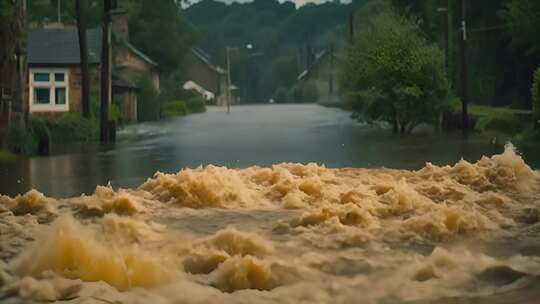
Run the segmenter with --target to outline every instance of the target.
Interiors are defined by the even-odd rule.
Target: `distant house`
[[[296,84],[301,86],[307,83],[313,83],[316,88],[319,101],[328,102],[335,102],[339,101],[339,91],[337,84],[336,74],[338,63],[338,59],[331,48],[326,48],[318,52],[314,52],[308,56],[309,59],[304,70],[297,76],[298,84]]]
[[[187,69],[186,79],[187,81],[185,85],[189,83],[189,87],[197,88],[197,92],[209,92],[205,95],[213,94],[217,105],[226,105],[226,88],[227,86],[226,71],[212,62],[210,56],[202,50],[198,48],[192,48],[186,59]]]
[[[63,26],[57,26],[53,28],[43,28],[30,31],[28,38],[28,108],[31,116],[54,117],[69,112],[82,112],[82,106],[80,57],[77,31],[75,27]],[[154,85],[155,89],[159,90],[159,69],[157,64],[142,52],[129,43],[127,32],[127,13],[122,10],[114,10],[113,15],[113,30],[115,41],[113,48],[115,70],[113,72],[112,87],[113,101],[119,105],[125,122],[137,122],[137,87],[135,83],[143,77],[148,75]],[[87,30],[88,58],[91,74],[91,88],[93,92],[99,91],[100,87],[99,81],[100,75],[102,40],[102,32],[100,28]]]

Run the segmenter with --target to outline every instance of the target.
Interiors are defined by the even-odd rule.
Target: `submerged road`
[[[176,172],[183,168],[209,164],[232,167],[267,166],[282,162],[315,162],[331,167],[386,167],[412,169],[421,168],[427,161],[439,164],[452,164],[462,158],[474,161],[482,156],[502,152],[502,145],[491,145],[488,140],[475,138],[464,139],[459,135],[430,134],[401,137],[392,135],[388,130],[371,127],[352,120],[349,112],[310,104],[306,105],[261,105],[235,106],[229,115],[223,107],[209,107],[207,112],[154,123],[146,123],[126,127],[118,133],[118,142],[114,146],[105,148],[89,145],[68,148],[54,156],[25,158],[12,165],[0,165],[0,194],[14,195],[35,188],[47,195],[64,197],[93,192],[96,185],[110,183],[116,187],[135,187],[157,171]],[[526,160],[534,168],[540,168],[540,147],[516,144]]]

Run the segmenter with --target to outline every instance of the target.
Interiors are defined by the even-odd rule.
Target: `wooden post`
[[[352,12],[349,16],[349,35],[350,43],[352,44],[354,40],[354,15]]]
[[[75,4],[76,6],[76,14],[77,26],[79,42],[79,48],[81,68],[82,84],[82,107],[83,117],[88,118],[90,117],[90,80],[88,62],[88,53],[86,33],[86,25],[84,13],[83,8],[86,8],[86,0],[76,0]],[[81,6],[81,1],[83,3]]]
[[[230,68],[231,70],[230,61],[230,48],[226,46],[227,72],[227,111],[228,115],[230,113],[231,95],[231,75]]]
[[[111,56],[111,31],[110,29],[111,17],[110,13],[111,9],[111,0],[104,0],[104,12],[102,42],[101,69],[101,95],[100,128],[100,139],[102,143],[110,143],[108,127],[108,122],[110,99],[111,64],[110,66]]]
[[[461,76],[461,90],[462,112],[462,128],[464,133],[467,133],[469,128],[468,105],[468,78],[466,56],[467,25],[466,24],[466,8],[464,0],[459,0],[460,9],[461,13],[461,23],[460,54]]]

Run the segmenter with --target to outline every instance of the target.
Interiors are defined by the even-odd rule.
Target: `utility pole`
[[[100,139],[101,143],[110,143],[108,115],[110,102],[111,65],[111,31],[110,29],[111,17],[110,13],[111,9],[111,0],[104,0],[104,10],[102,40],[101,69],[101,95],[100,128]]]
[[[450,36],[451,30],[451,5],[450,0],[445,1],[447,2],[446,7],[441,7],[437,8],[437,12],[445,14],[445,18],[444,18],[446,25],[445,23],[444,35],[445,57],[445,70],[448,81],[451,77],[450,68],[450,40],[451,34]]]
[[[57,19],[58,23],[61,23],[62,22],[61,15],[61,0],[57,0]]]
[[[350,43],[352,44],[354,40],[354,14],[352,13],[350,13],[348,22],[349,28],[349,35]]]
[[[231,95],[231,73],[230,68],[231,70],[230,63],[230,50],[232,50],[228,47],[226,47],[227,73],[227,90],[226,94],[227,102],[227,111],[228,115],[230,113]]]
[[[463,132],[467,133],[469,128],[468,123],[469,123],[468,112],[468,78],[466,56],[467,27],[466,24],[466,9],[465,0],[459,0],[459,6],[461,13],[461,23],[460,54],[461,76],[461,89],[462,111],[462,124]]]
[[[79,49],[81,66],[82,86],[82,107],[83,117],[88,118],[90,117],[90,81],[89,76],[88,57],[88,53],[86,33],[85,11],[86,5],[86,0],[75,0],[76,10],[76,14],[77,26],[79,42]]]

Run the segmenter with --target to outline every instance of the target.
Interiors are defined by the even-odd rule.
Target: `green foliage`
[[[181,97],[185,98],[186,101],[176,100],[178,101],[168,102],[164,103],[163,108],[163,117],[168,118],[176,116],[181,116],[186,115],[192,113],[200,113],[206,111],[205,101],[200,95],[192,93],[191,91],[185,91]]]
[[[5,162],[12,162],[16,160],[17,158],[18,157],[14,154],[6,150],[0,149],[0,163]]]
[[[75,113],[67,113],[58,120],[54,121],[48,121],[47,124],[50,131],[52,142],[54,144],[76,142],[89,142],[97,140],[99,136],[99,124],[97,119],[86,119]]]
[[[161,101],[160,97],[158,93],[154,88],[151,80],[148,76],[140,80],[138,85],[140,89],[139,94],[137,105],[138,121],[142,122],[147,121],[152,121],[160,119],[161,105]]]
[[[494,131],[511,134],[515,134],[521,131],[524,127],[522,123],[519,118],[511,113],[495,113],[497,114],[490,115],[484,118],[480,123],[480,128],[485,131]]]
[[[179,116],[183,116],[189,113],[188,108],[185,102],[181,101],[176,101],[172,102],[169,102],[163,105],[163,115],[165,118],[169,118]]]
[[[7,148],[11,151],[18,154],[31,155],[37,154],[43,146],[76,142],[90,142],[98,139],[99,133],[99,127],[98,120],[94,119],[86,119],[75,113],[67,113],[57,120],[48,120],[31,117],[26,122],[21,118],[11,124],[7,134]]]
[[[447,99],[448,93],[448,86],[445,73],[443,52],[436,46],[427,42],[417,25],[412,19],[399,14],[389,6],[377,15],[370,18],[357,36],[342,67],[341,82],[347,100],[353,109],[360,112],[363,116],[378,120],[384,120],[394,125],[394,131],[411,132],[419,123],[434,123],[442,106]]]
[[[206,111],[206,108],[204,99],[200,95],[196,95],[192,97],[186,100],[186,106],[188,110],[188,113],[201,113]]]
[[[195,36],[191,28],[184,22],[179,14],[180,9],[178,1],[170,0],[162,0],[158,1],[150,0],[135,1],[130,7],[130,41],[135,45],[152,58],[158,62],[163,72],[168,75],[182,68],[183,59],[189,50],[194,41]],[[160,35],[160,33],[166,33],[166,35]]]
[[[13,20],[14,14],[14,7],[12,2],[10,1],[0,1],[0,25],[4,25],[7,24]]]
[[[506,22],[507,26],[507,30],[511,35],[514,46],[525,51],[530,54],[540,52],[540,37],[538,34],[538,29],[540,25],[540,1],[509,0],[503,10],[500,11],[500,14]]]
[[[122,118],[122,115],[121,110],[118,104],[112,103],[109,108],[108,115],[109,113],[109,120],[118,121]]]
[[[8,150],[13,152],[19,154],[31,155],[37,153],[38,143],[38,139],[35,133],[31,122],[26,123],[23,118],[18,118],[16,121],[12,122],[7,132],[7,136],[6,141]]]
[[[534,74],[533,79],[533,84],[531,90],[531,94],[533,102],[533,108],[535,119],[540,120],[540,67],[538,67],[538,68]]]

